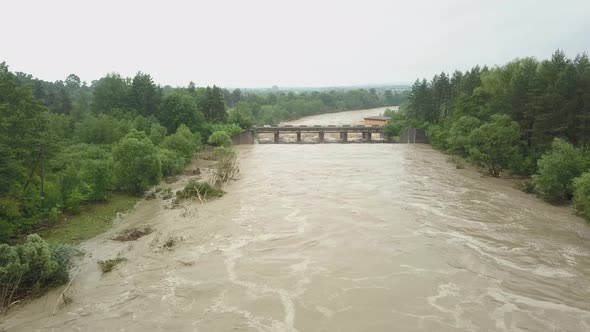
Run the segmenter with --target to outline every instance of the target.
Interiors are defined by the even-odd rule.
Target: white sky
[[[375,0],[350,1],[344,0],[312,0],[272,1],[258,0],[160,1],[102,0],[98,1],[74,0],[3,0],[0,6],[0,61],[5,60],[12,70],[27,72],[46,80],[64,79],[71,72],[90,82],[114,71],[130,77],[138,71],[148,72],[159,84],[186,85],[191,79],[199,86],[210,84],[232,87],[325,86],[386,83],[411,83],[418,77],[429,77],[442,70],[467,69],[476,64],[502,64],[517,57],[532,56],[547,58],[558,48],[563,49],[570,58],[581,52],[590,52],[590,0],[423,0],[419,1]]]

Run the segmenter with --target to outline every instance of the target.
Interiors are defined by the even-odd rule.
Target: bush
[[[210,198],[214,198],[223,196],[224,192],[221,190],[214,187],[206,182],[198,182],[194,180],[190,180],[183,190],[181,190],[176,193],[178,199],[186,199],[194,197],[199,197],[205,199]]]
[[[89,191],[87,198],[91,201],[105,201],[113,188],[114,179],[112,162],[109,160],[87,160],[82,166],[80,173],[81,180],[87,185]]]
[[[214,146],[229,147],[233,144],[230,137],[226,132],[222,131],[215,131],[208,139],[208,143],[214,145]]]
[[[161,148],[158,153],[161,163],[162,174],[165,176],[170,176],[181,173],[184,167],[186,160],[181,156],[175,152],[169,149]]]
[[[556,138],[552,143],[550,151],[542,156],[538,163],[538,174],[533,176],[536,190],[545,200],[555,203],[564,203],[571,200],[573,193],[573,180],[589,169],[588,160],[585,154],[581,149],[576,149],[573,145],[562,139]]]
[[[182,156],[186,160],[188,161],[192,159],[194,153],[200,148],[201,144],[201,139],[199,134],[193,134],[189,128],[183,125],[181,125],[175,133],[166,137],[162,143],[161,147],[175,152]]]
[[[119,188],[125,191],[137,194],[141,194],[149,187],[158,183],[161,176],[161,163],[159,158],[157,149],[150,140],[145,137],[141,139],[134,137],[131,134],[126,137],[115,147],[113,152],[114,170]]]
[[[76,250],[72,247],[63,245],[51,246],[37,235],[28,235],[26,242],[20,245],[12,246],[5,244],[0,244],[0,312],[6,310],[11,303],[26,296],[37,295],[51,287],[66,282],[69,278],[69,271],[73,265],[73,258]]]
[[[392,138],[398,136],[400,136],[402,130],[406,125],[404,121],[393,121],[384,126],[383,130],[387,137],[391,139]]]
[[[166,127],[163,126],[157,123],[153,123],[149,131],[149,138],[154,144],[155,145],[160,145],[166,137],[167,131]]]
[[[69,193],[65,203],[65,207],[66,209],[74,214],[78,214],[80,211],[82,203],[87,200],[87,198],[81,191],[77,186],[73,191]]]
[[[573,192],[574,206],[579,213],[584,217],[590,221],[590,172],[586,172],[581,176],[573,180]]]
[[[228,123],[230,124],[215,124],[211,125],[211,132],[213,133],[218,131],[222,131],[226,133],[231,137],[244,131],[238,124],[232,123]]]
[[[98,260],[97,263],[103,273],[107,273],[113,270],[115,266],[122,262],[126,261],[127,259],[123,257],[117,257],[117,258],[105,260],[106,261]]]

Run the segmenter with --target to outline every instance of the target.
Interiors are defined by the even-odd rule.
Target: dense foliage
[[[550,59],[541,61],[531,58],[517,59],[503,66],[491,68],[478,66],[466,72],[455,71],[452,75],[443,73],[434,76],[432,80],[417,80],[412,87],[410,94],[399,115],[388,127],[390,134],[398,133],[406,127],[425,127],[433,146],[470,159],[482,164],[493,176],[499,176],[502,170],[509,169],[514,173],[529,176],[534,175],[533,190],[548,201],[559,203],[570,202],[573,198],[582,211],[587,208],[585,191],[587,175],[575,180],[590,169],[590,164],[586,146],[590,143],[590,61],[586,53],[569,60],[562,51],[556,51]]]
[[[38,294],[48,287],[66,282],[69,278],[69,271],[72,266],[75,250],[71,247],[66,245],[50,246],[37,235],[29,235],[26,242],[12,247],[6,244],[0,244],[0,313],[7,309],[13,302],[26,296]]]
[[[61,213],[78,213],[84,204],[109,200],[110,195],[115,191],[139,194],[151,186],[158,183],[162,176],[178,175],[202,144],[202,137],[209,137],[215,122],[227,121],[227,112],[221,89],[217,87],[164,89],[154,83],[150,75],[141,72],[132,78],[124,78],[117,74],[110,74],[88,85],[73,74],[68,76],[65,81],[46,82],[25,74],[11,72],[3,62],[0,66],[0,187],[0,243],[14,241],[20,234],[32,232],[41,225],[47,225],[58,221]],[[230,134],[241,131],[237,125],[223,124]]]

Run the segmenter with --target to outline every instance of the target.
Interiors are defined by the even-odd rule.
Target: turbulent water
[[[411,331],[415,330],[466,331],[589,331],[590,323],[590,226],[565,208],[553,207],[515,189],[509,181],[484,177],[470,169],[458,170],[440,153],[425,145],[361,144],[269,145],[239,146],[241,170],[240,179],[228,186],[225,197],[202,205],[194,201],[175,209],[167,209],[167,201],[155,200],[141,202],[134,212],[120,219],[112,232],[84,244],[86,252],[70,291],[73,302],[51,315],[60,289],[14,310],[4,320],[5,331],[163,331]],[[124,227],[146,224],[158,230],[135,242],[119,243],[107,239]],[[378,115],[379,110],[315,116],[312,124],[327,124],[347,116],[353,124],[366,115]],[[95,261],[120,254],[129,259],[114,271],[102,276]],[[184,238],[168,251],[161,244],[171,236]]]

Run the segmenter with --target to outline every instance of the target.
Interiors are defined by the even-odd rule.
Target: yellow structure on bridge
[[[364,123],[365,125],[374,126],[383,126],[387,125],[390,121],[392,117],[382,116],[370,116],[372,117],[368,117],[364,118]]]

